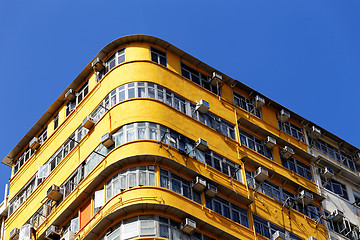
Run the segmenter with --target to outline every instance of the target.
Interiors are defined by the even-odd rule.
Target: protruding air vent
[[[75,91],[73,89],[69,89],[66,93],[65,95],[65,99],[71,101],[75,99]]]
[[[83,127],[89,130],[93,127],[95,123],[94,119],[90,116],[87,116],[82,122]]]
[[[262,108],[262,107],[265,103],[265,99],[259,95],[256,95],[254,100],[255,102],[255,107],[258,109]]]
[[[274,240],[286,240],[286,238],[285,233],[279,231],[275,231],[277,232],[274,232],[271,239]]]
[[[206,101],[202,99],[196,104],[195,111],[197,111],[204,114],[204,113],[208,112],[209,108],[210,108],[210,104]]]
[[[17,228],[15,228],[10,231],[9,239],[11,240],[15,240],[19,239],[19,229]]]
[[[268,176],[268,170],[267,170],[262,167],[258,167],[254,174],[255,181],[256,180],[260,182],[263,182]]]
[[[92,63],[92,65],[93,69],[97,72],[101,72],[105,67],[105,65],[103,61],[99,58],[96,58]]]
[[[40,147],[41,143],[40,145],[40,141],[39,138],[35,137],[29,142],[29,147],[33,150],[35,151],[36,150]]]
[[[321,169],[320,174],[321,172],[321,177],[323,177],[325,179],[329,179],[333,177],[334,175],[334,171],[330,168],[326,167],[323,169]]]
[[[264,142],[266,147],[270,149],[273,149],[276,145],[277,141],[276,143],[276,139],[269,136],[265,139],[265,140]]]
[[[336,210],[335,209],[331,215],[331,218],[333,222],[337,222],[341,221],[344,217],[344,213],[341,211],[337,209]]]
[[[205,194],[210,197],[213,197],[217,195],[217,187],[209,183],[208,182],[207,187],[205,191]]]
[[[314,139],[316,139],[320,138],[322,134],[320,129],[314,126],[313,126],[310,131],[309,134],[310,137]]]
[[[115,142],[112,135],[113,134],[107,133],[105,134],[101,137],[101,143],[107,148],[109,148],[115,144]]]
[[[308,205],[312,203],[314,199],[313,194],[305,190],[301,190],[299,194],[297,199],[298,201],[299,202],[305,205]]]
[[[216,86],[222,81],[222,75],[219,74],[215,72],[213,72],[212,75],[210,82],[211,85]]]
[[[54,201],[60,201],[62,199],[63,195],[60,190],[60,189],[57,185],[53,184],[47,191],[47,198],[48,198]]]
[[[202,192],[206,187],[207,186],[206,184],[206,180],[205,180],[198,176],[197,175],[193,181],[192,186],[194,190],[198,192]]]
[[[60,238],[61,237],[59,228],[56,226],[52,225],[46,230],[45,235],[45,236],[47,239],[54,240],[59,240]]]
[[[290,117],[290,113],[284,109],[283,109],[278,113],[278,117],[277,115],[279,121],[284,122],[286,122]]]
[[[285,159],[289,159],[293,154],[294,156],[294,150],[291,148],[287,146],[285,146],[281,151],[281,157]]]
[[[195,147],[200,150],[202,151],[206,151],[208,148],[208,142],[202,139],[202,138],[198,138],[200,139],[196,140]]]
[[[189,234],[193,233],[194,230],[195,232],[196,226],[196,222],[193,220],[189,218],[186,218],[181,225],[181,230],[186,233]]]

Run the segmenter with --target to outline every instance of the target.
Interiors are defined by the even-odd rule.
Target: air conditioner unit
[[[107,148],[109,148],[115,144],[115,142],[112,135],[113,134],[107,133],[103,135],[100,140],[103,145]]]
[[[90,116],[87,116],[82,122],[83,127],[89,130],[93,127],[95,123],[94,119]]]
[[[92,67],[94,68],[96,72],[100,72],[105,68],[105,64],[104,63],[100,58],[96,58],[92,63]]]
[[[258,167],[254,174],[254,177],[257,181],[262,182],[268,177],[268,170],[267,170],[262,167]]]
[[[29,142],[29,147],[33,150],[35,151],[36,150],[40,147],[41,143],[40,145],[40,141],[39,138],[35,137]]]
[[[344,217],[344,213],[341,211],[337,209],[336,210],[335,209],[331,215],[331,219],[333,222],[337,222],[341,221]]]
[[[53,225],[52,225],[46,230],[45,235],[45,237],[48,239],[52,240],[56,240],[60,239],[60,231],[58,227]]]
[[[294,150],[291,148],[287,146],[285,146],[281,151],[281,156],[282,158],[287,159],[291,157],[293,154],[294,156]]]
[[[312,193],[305,190],[301,190],[299,194],[297,199],[298,201],[299,202],[305,205],[308,205],[312,203],[314,199],[313,195]]]
[[[318,239],[312,236],[307,239],[308,240],[318,240]]]
[[[69,230],[61,237],[61,239],[59,240],[74,240],[75,238],[75,233]]]
[[[197,175],[193,181],[192,186],[195,191],[199,192],[203,191],[206,187],[207,186],[206,184],[206,180],[203,179],[198,176]]]
[[[212,75],[210,82],[211,85],[216,86],[222,81],[222,75],[219,74],[215,72],[213,72]]]
[[[63,195],[60,191],[60,190],[59,186],[58,186],[54,184],[47,190],[47,198],[48,198],[54,201],[58,201],[62,199]]]
[[[150,171],[156,171],[156,167],[153,165],[149,165],[148,168]]]
[[[199,111],[199,112],[204,114],[204,113],[208,112],[209,108],[210,108],[210,104],[206,101],[202,99],[196,104],[195,111]]]
[[[286,240],[286,238],[285,233],[279,231],[275,231],[277,232],[274,232],[271,238],[273,240]]]
[[[268,135],[264,142],[266,147],[270,149],[273,149],[276,145],[276,139],[269,136]]]
[[[10,231],[9,239],[12,240],[17,240],[19,237],[19,229],[17,228],[15,228]]]
[[[208,142],[200,138],[196,141],[195,146],[196,148],[202,151],[204,151],[208,149]]]
[[[265,99],[259,95],[256,95],[254,100],[255,102],[255,107],[258,109],[262,108],[262,107],[265,103]]]
[[[310,129],[309,135],[311,138],[316,139],[320,138],[322,134],[321,135],[321,130],[318,128],[314,126],[312,126],[311,131]]]
[[[217,195],[217,187],[209,183],[208,182],[207,187],[205,191],[205,194],[210,197],[213,197]]]
[[[75,91],[73,89],[69,89],[66,93],[65,95],[65,99],[71,101],[75,99]]]
[[[278,114],[278,120],[282,122],[286,122],[290,117],[290,113],[284,109],[282,109]]]
[[[30,240],[31,238],[32,232],[34,231],[33,226],[29,224],[26,224],[21,227],[20,226],[19,233],[19,239],[22,240]]]
[[[182,222],[181,226],[181,230],[186,233],[189,234],[191,234],[196,228],[196,222],[194,220],[187,218]]]
[[[334,171],[330,168],[326,167],[323,169],[321,169],[321,177],[326,178],[324,179],[329,179],[333,177],[334,175]]]
[[[358,152],[357,154],[356,152],[355,158],[354,156],[355,162],[358,166],[359,164],[360,166],[360,152]]]

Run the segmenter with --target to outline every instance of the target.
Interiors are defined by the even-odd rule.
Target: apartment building
[[[71,83],[30,130],[1,162],[12,167],[8,199],[8,216],[5,222],[5,239],[99,239],[103,240],[126,239],[194,239],[198,240],[223,239],[291,239],[295,240],[358,239],[359,169],[358,149],[251,88],[209,66],[167,42],[155,37],[144,35],[132,35],[117,39],[103,48]]]

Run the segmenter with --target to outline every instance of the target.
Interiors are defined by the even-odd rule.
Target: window
[[[110,71],[112,68],[124,62],[125,62],[125,49],[126,48],[122,49],[113,54],[106,62],[105,64],[106,66],[105,68],[106,72]]]
[[[239,94],[235,92],[233,92],[234,98],[234,104],[253,114],[258,117],[261,118],[261,113],[260,109],[257,109],[253,101],[246,98]]]
[[[164,169],[160,169],[160,186],[171,190],[175,192],[200,204],[202,204],[201,198],[201,194],[194,191],[192,191],[191,183],[188,181]]]
[[[122,171],[114,175],[106,184],[106,199],[107,201],[114,196],[124,190],[132,187],[145,185],[150,186],[155,186],[156,184],[155,177],[156,179],[155,166],[139,166],[137,167],[132,167]]]
[[[261,140],[260,140],[252,135],[239,128],[240,134],[240,138],[241,144],[242,144],[253,150],[270,159],[273,159],[272,152],[273,151],[267,148],[266,149],[264,142]]]
[[[342,197],[348,200],[349,200],[347,192],[345,185],[340,183],[333,179],[328,179],[326,182],[323,178],[322,180],[322,184],[325,188],[334,193],[337,194]]]
[[[303,142],[304,142],[304,136],[302,130],[302,129],[295,125],[287,121],[285,122],[278,121],[279,129],[294,137]]]
[[[253,214],[255,232],[267,238],[272,239],[272,235],[277,231],[279,231],[283,233],[292,239],[297,240],[302,240],[302,239],[291,233],[266,220],[259,217]]]
[[[82,100],[88,93],[88,81],[86,81],[76,94],[75,93],[76,97],[74,100],[67,102],[66,107],[66,118],[75,108]]]
[[[359,240],[360,238],[360,230],[359,226],[357,226],[351,223],[346,217],[341,220],[337,222],[332,221],[331,217],[329,217],[330,215],[331,214],[326,211],[325,212],[325,219],[327,227],[327,228],[340,234],[346,237],[351,240]]]
[[[215,198],[210,198],[206,197],[206,207],[218,213],[223,216],[232,220],[244,226],[249,228],[249,224],[247,211],[244,209],[224,199],[217,196],[213,197]]]
[[[28,148],[24,150],[24,151],[18,158],[15,162],[14,167],[14,174],[20,169],[22,165],[24,165],[25,162],[31,157],[34,152],[33,150],[28,147]]]
[[[354,204],[359,207],[360,207],[360,193],[353,190],[354,198],[355,199]]]
[[[239,170],[240,170],[238,165],[232,162],[220,155],[215,153],[215,152],[208,150],[206,151],[205,152],[205,163],[219,171],[237,180],[241,181],[241,175]]]
[[[151,47],[151,61],[153,61],[166,67],[167,65],[167,60],[166,53],[155,48]]]
[[[44,143],[46,141],[47,137],[47,125],[44,130],[39,134],[38,138],[40,142],[40,144]]]
[[[311,181],[313,181],[311,167],[292,157],[291,156],[288,160],[281,158],[282,166],[283,166],[288,169]]]
[[[209,83],[209,77],[184,64],[185,63],[181,63],[181,74],[186,78],[194,82],[212,92],[218,95],[220,95],[220,90],[219,92],[218,86],[214,86]]]
[[[310,142],[313,147],[331,158],[341,163],[349,168],[354,171],[359,172],[360,172],[360,166],[355,164],[354,159],[348,154],[334,147],[320,139],[312,139],[309,137]]]
[[[129,239],[141,237],[161,237],[169,239],[207,240],[214,240],[214,239],[200,233],[194,232],[191,236],[184,234],[181,230],[181,224],[166,217],[153,215],[140,215],[142,216],[137,216],[123,220],[111,228],[112,230],[111,232],[103,235],[99,240],[112,240]]]
[[[59,122],[59,113],[57,113],[53,120],[54,127],[54,131],[58,126]]]

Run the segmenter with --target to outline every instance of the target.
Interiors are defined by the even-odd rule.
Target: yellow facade
[[[143,224],[140,216],[154,216],[150,222],[155,230],[149,230],[149,235],[138,233],[138,238],[164,238],[160,232],[160,219],[166,218],[178,224],[188,218],[196,222],[196,232],[204,239],[267,239],[267,235],[256,230],[253,214],[263,219],[262,232],[269,228],[282,231],[302,239],[307,239],[312,236],[320,240],[328,239],[325,226],[296,209],[285,204],[255,187],[249,186],[246,180],[247,172],[255,172],[260,165],[269,171],[268,181],[296,196],[302,189],[311,192],[315,198],[312,204],[319,208],[321,197],[313,180],[309,180],[282,165],[279,151],[286,146],[294,148],[296,160],[312,168],[306,153],[308,145],[306,141],[301,141],[279,129],[277,115],[280,110],[279,105],[269,104],[269,99],[261,108],[261,118],[240,107],[235,105],[233,91],[250,100],[254,98],[254,94],[237,82],[223,75],[223,81],[216,87],[221,87],[221,97],[182,75],[181,62],[209,77],[211,68],[171,45],[157,38],[141,35],[134,38],[130,37],[121,38],[106,47],[106,56],[101,55],[105,65],[118,50],[125,48],[125,61],[111,68],[100,79],[90,63],[84,71],[87,75],[71,87],[76,92],[88,80],[88,93],[66,117],[67,99],[54,112],[59,114],[59,126],[54,130],[54,115],[47,118],[47,138],[41,145],[11,177],[10,182],[9,202],[14,206],[6,222],[5,236],[8,240],[11,231],[28,223],[35,227],[37,239],[45,239],[46,231],[52,224],[60,228],[59,234],[76,229],[67,225],[77,217],[78,227],[74,233],[76,239],[92,239],[109,238],[118,228],[123,238],[126,234],[127,219],[137,219],[138,224]],[[209,103],[211,114],[233,126],[234,139],[176,108],[163,101],[148,97],[136,97],[117,102],[108,108],[104,107],[105,112],[88,132],[56,163],[53,169],[25,195],[27,199],[20,199],[19,195],[35,177],[35,181],[39,181],[39,167],[47,164],[58,150],[82,124],[83,120],[89,115],[114,91],[123,86],[129,90],[132,83],[137,83],[137,91],[145,81],[148,87],[155,83],[159,92],[161,87],[186,100],[186,106],[195,105],[202,99]],[[101,143],[100,139],[106,133],[116,134],[134,123],[156,124],[157,129],[165,128],[175,132],[192,141],[202,138],[208,142],[208,149],[233,163],[236,171],[231,177],[225,170],[219,170],[202,160],[180,152],[170,141],[180,141],[157,133],[157,139],[138,138],[125,142],[110,148],[99,154],[93,152]],[[107,200],[108,183],[117,173],[141,166],[155,166],[155,184],[150,186],[140,184],[123,189]],[[240,129],[247,132],[262,142],[269,135],[277,140],[276,146],[271,151],[273,160],[267,157],[241,142]],[[217,197],[205,197],[205,191],[187,190],[196,175],[217,187]],[[70,192],[65,194],[67,181],[76,170],[85,168],[94,154],[102,159],[90,171],[84,170],[78,182],[74,183]],[[168,188],[162,186],[163,179],[161,174],[164,170],[178,176],[184,182],[179,193],[170,182]],[[63,195],[62,200],[49,202],[46,191],[54,184],[61,187]],[[151,53],[153,47],[166,53],[166,67],[152,60]],[[95,194],[104,188],[103,203],[95,213]],[[44,204],[53,205],[40,220],[33,220]],[[190,191],[193,197],[199,193],[201,203],[185,196],[185,191]],[[238,221],[233,212],[227,213],[230,207],[231,211],[242,212],[243,219]],[[294,125],[301,126],[300,120],[290,117],[289,121]],[[12,163],[14,169],[16,161],[24,152],[18,151]],[[216,207],[217,201],[223,201],[219,211]],[[178,231],[169,227],[167,231],[171,234]],[[43,132],[43,127],[33,137]],[[226,165],[222,162],[221,169],[225,169]],[[135,135],[140,136],[140,129]]]

